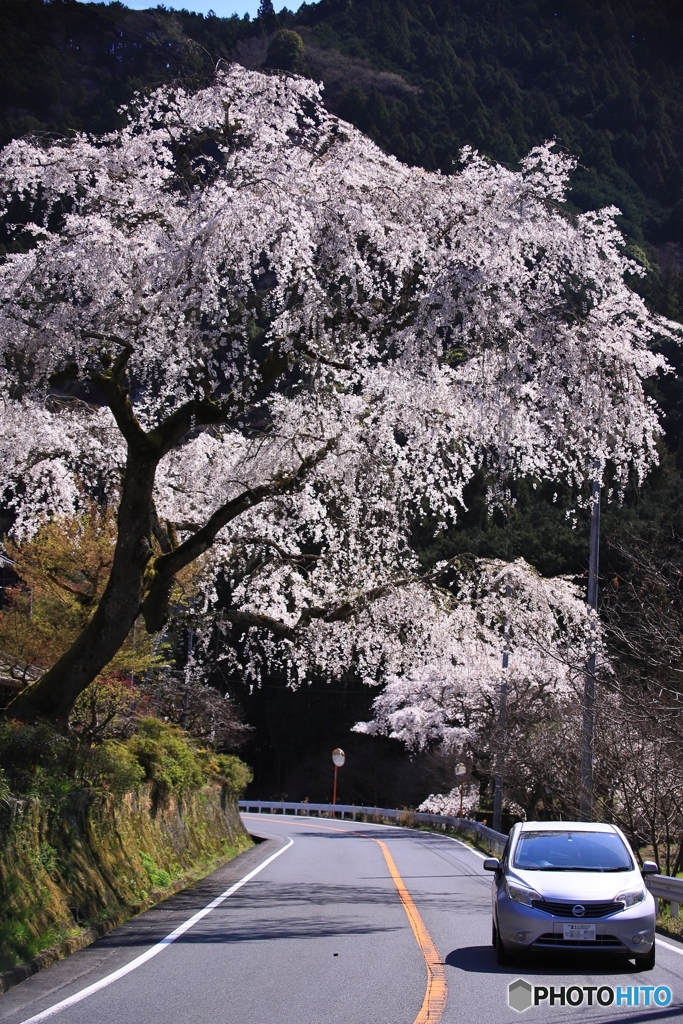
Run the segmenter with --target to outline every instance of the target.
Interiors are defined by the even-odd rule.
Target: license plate
[[[576,923],[572,922],[563,925],[564,940],[595,941],[596,935],[595,925],[587,923]]]

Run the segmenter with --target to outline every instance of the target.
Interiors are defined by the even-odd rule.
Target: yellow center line
[[[388,848],[384,842],[361,832],[297,820],[293,823],[299,826],[328,830],[369,839],[378,844],[382,851],[390,874],[402,903],[415,938],[424,958],[427,971],[427,984],[422,1006],[413,1024],[439,1024],[445,1009],[447,997],[447,984],[443,962],[414,902],[403,881]],[[244,814],[243,817],[252,817],[257,819],[261,816]]]

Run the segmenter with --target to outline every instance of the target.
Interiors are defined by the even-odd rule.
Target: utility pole
[[[580,780],[579,818],[583,821],[591,821],[593,813],[593,751],[595,708],[595,686],[598,588],[600,514],[601,485],[600,480],[600,462],[594,459],[593,468],[589,567],[587,601],[591,614],[591,645],[584,673],[584,690],[582,712],[581,759]]]
[[[509,620],[506,612],[504,620],[504,640],[502,660],[502,675],[499,693],[499,708],[494,776],[493,829],[500,832],[502,825],[502,811],[506,737],[507,703],[507,673],[509,657]],[[506,599],[509,599],[512,593],[512,588],[510,584],[506,584]]]
[[[191,661],[193,650],[193,630],[191,626],[187,629],[187,657],[185,669],[185,689],[183,707],[183,714],[181,720],[181,727],[186,730],[188,719],[190,686],[191,678]]]

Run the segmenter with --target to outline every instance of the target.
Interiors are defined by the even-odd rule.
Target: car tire
[[[655,967],[656,959],[656,946],[654,941],[650,952],[645,956],[635,958],[636,970],[640,972],[652,971]]]
[[[494,920],[492,922],[492,945],[495,950],[497,947],[497,932]]]
[[[510,965],[513,961],[514,957],[506,948],[502,940],[498,931],[494,926],[496,957],[497,964],[503,966]]]

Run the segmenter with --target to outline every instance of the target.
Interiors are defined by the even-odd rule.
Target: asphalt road
[[[57,1024],[403,1024],[494,1024],[512,1021],[669,1021],[683,1021],[683,943],[658,944],[658,965],[652,974],[636,974],[628,964],[595,957],[585,960],[550,958],[498,968],[490,942],[490,877],[482,872],[480,855],[451,839],[407,830],[339,821],[245,814],[247,828],[269,839],[189,890],[175,896],[91,946],[0,996],[0,1023],[13,1024],[49,1019]],[[519,978],[544,987],[669,986],[674,996],[665,1008],[638,1006],[532,1006],[522,1014],[508,1007],[508,984]],[[227,891],[231,894],[187,929],[187,922]],[[67,1002],[92,987],[97,989],[78,1001]],[[163,939],[179,929],[174,942],[164,944]]]

